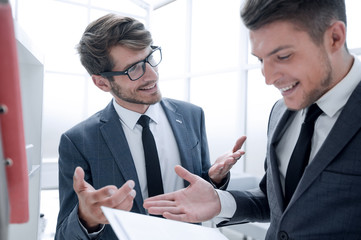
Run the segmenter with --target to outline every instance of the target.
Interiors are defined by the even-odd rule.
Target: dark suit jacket
[[[354,91],[346,104],[334,126],[317,154],[307,168],[287,208],[284,208],[284,199],[279,176],[278,161],[275,151],[275,147],[280,137],[292,119],[294,112],[288,110],[282,100],[276,103],[271,113],[269,124],[266,164],[266,173],[260,184],[260,188],[246,192],[231,192],[237,201],[237,209],[233,219],[224,225],[248,222],[261,221],[270,221],[270,227],[267,233],[266,239],[308,239],[320,240],[361,239],[361,82]]]
[[[59,180],[60,208],[55,239],[88,239],[78,222],[77,207],[78,201],[77,196],[73,189],[73,175],[76,167],[81,166],[85,172],[85,180],[97,189],[101,188],[107,185],[115,185],[120,188],[127,180],[131,179],[135,181],[135,189],[137,193],[133,204],[132,212],[145,214],[146,212],[143,206],[143,200],[135,166],[119,118],[111,102],[106,108],[71,129],[62,135],[59,147]],[[205,129],[204,113],[201,108],[186,102],[168,99],[163,99],[161,103],[171,126],[179,149],[182,166],[191,172],[208,180],[208,170],[210,166],[209,154]],[[117,239],[110,226],[106,225],[98,239]]]

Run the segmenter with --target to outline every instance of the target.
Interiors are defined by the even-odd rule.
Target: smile
[[[156,83],[153,83],[155,84],[145,87],[141,88],[141,90],[149,90],[155,87],[156,85]]]
[[[283,88],[279,88],[279,89],[281,92],[285,92],[290,90],[296,86],[297,84],[298,86],[298,82],[295,83],[289,86]]]

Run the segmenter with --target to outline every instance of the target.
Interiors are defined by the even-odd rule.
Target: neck
[[[142,114],[144,114],[146,112],[150,105],[134,103],[125,102],[123,101],[119,101],[119,99],[115,98],[116,103],[122,107],[131,111],[136,112]]]
[[[332,68],[333,77],[334,81],[334,85],[335,85],[344,79],[344,77],[348,74],[352,67],[354,62],[354,57],[344,49],[344,50],[339,52],[338,54],[333,57]]]

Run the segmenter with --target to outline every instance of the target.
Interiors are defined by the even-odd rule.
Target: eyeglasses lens
[[[128,70],[128,74],[129,76],[132,80],[136,80],[143,76],[143,75],[145,71],[145,62],[148,62],[152,67],[156,67],[161,61],[162,57],[161,58],[161,53],[160,49],[155,49],[157,50],[153,51],[151,55],[149,55],[145,61],[140,62],[136,64]]]

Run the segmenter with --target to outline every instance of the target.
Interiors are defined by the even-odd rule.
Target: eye
[[[128,69],[128,73],[134,72],[136,68],[136,65],[134,65]]]
[[[141,68],[142,64],[143,63],[138,63],[132,66],[128,69],[128,73],[131,73],[137,71]]]
[[[257,58],[260,63],[263,63],[263,59],[259,58]]]
[[[287,60],[291,55],[292,54],[287,54],[289,55],[278,56],[278,59],[281,60]]]

